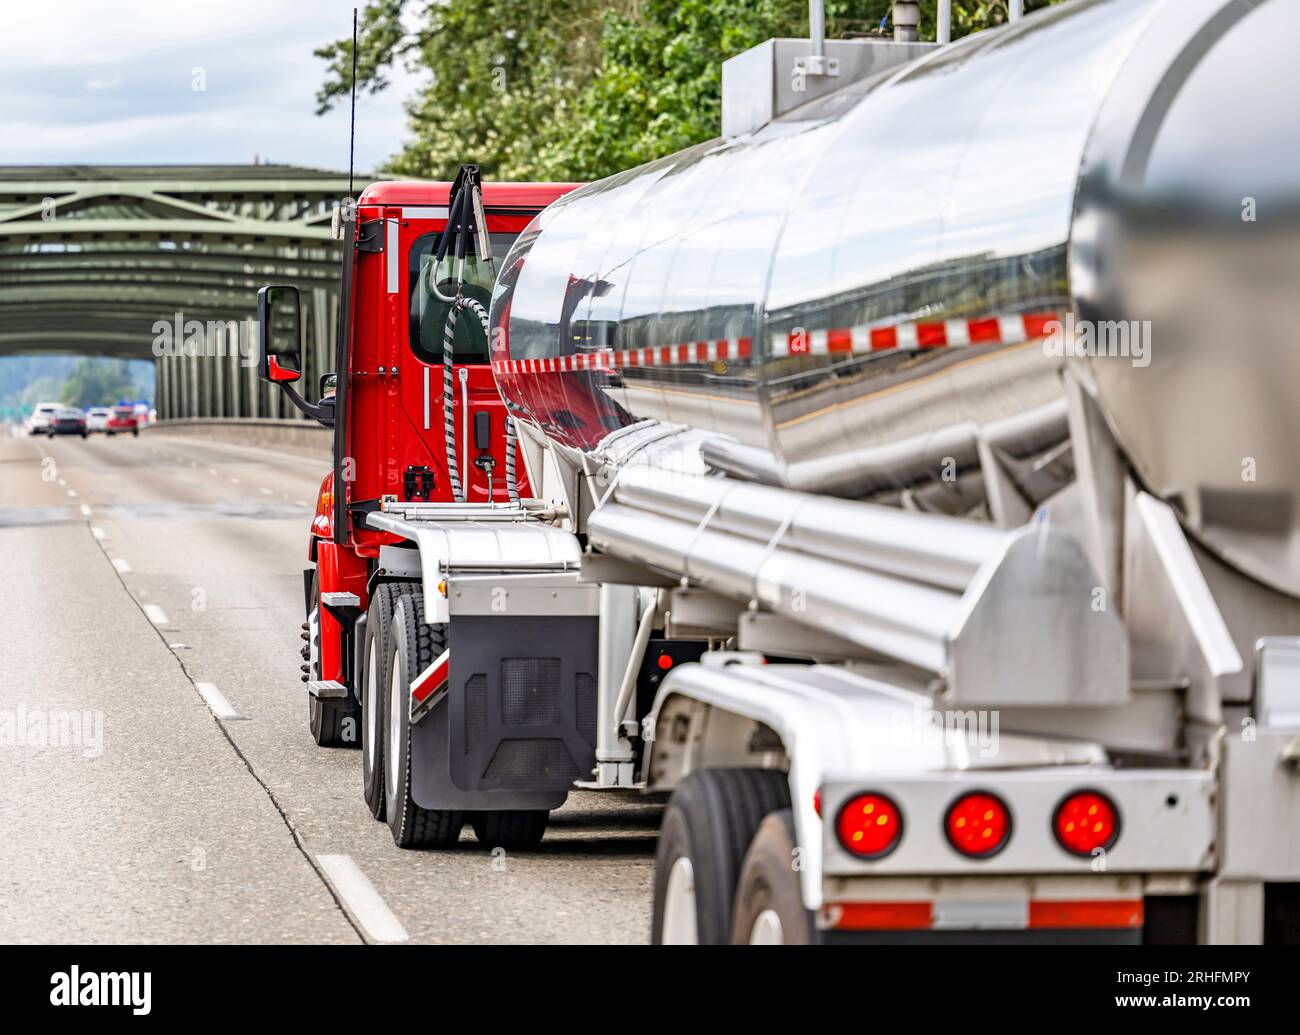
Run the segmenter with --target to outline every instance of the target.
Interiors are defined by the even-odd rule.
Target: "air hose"
[[[486,337],[489,333],[488,315],[483,305],[474,299],[459,295],[450,307],[444,327],[443,344],[444,391],[443,417],[448,473],[454,502],[465,502],[465,496],[457,461],[457,438],[455,424],[453,371],[455,334],[460,314],[465,310],[472,310],[478,319]],[[519,501],[516,466],[517,436],[513,417],[506,415],[507,442],[506,447],[506,479],[509,498],[513,504]]]

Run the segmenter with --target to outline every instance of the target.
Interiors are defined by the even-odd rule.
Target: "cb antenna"
[[[349,162],[349,183],[348,194],[351,201],[353,195],[356,112],[356,86],[357,64],[358,30],[358,11],[354,6],[352,31],[351,98]]]

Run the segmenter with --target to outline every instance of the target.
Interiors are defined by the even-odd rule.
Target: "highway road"
[[[448,852],[401,852],[362,802],[359,751],[316,748],[307,729],[307,698],[298,670],[307,525],[326,461],[150,431],[131,437],[33,439],[0,425],[0,570],[5,606],[0,626],[0,761],[0,931],[16,942],[217,942],[634,943],[648,940],[654,840],[661,806],[634,796],[573,792],[537,852],[490,855],[478,847],[468,826],[459,849]]]

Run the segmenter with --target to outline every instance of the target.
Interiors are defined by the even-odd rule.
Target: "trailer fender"
[[[412,564],[405,547],[381,547],[381,568],[401,577],[420,577],[425,602],[424,621],[431,624],[445,623],[451,617],[448,602],[440,585],[450,569],[541,572],[577,570],[581,560],[581,546],[572,533],[531,521],[434,522],[430,521],[412,522],[393,518],[385,514],[373,514],[368,518],[370,527],[395,534],[415,544],[418,550],[418,566]]]

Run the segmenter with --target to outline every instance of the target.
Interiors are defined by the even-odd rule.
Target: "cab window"
[[[433,269],[439,233],[430,233],[420,237],[413,243],[409,257],[409,333],[411,345],[419,359],[430,364],[442,364],[444,328],[451,305],[436,296],[430,285],[434,282],[445,296],[455,295],[454,276],[458,264],[451,254]],[[489,306],[495,273],[517,235],[513,233],[490,233],[493,261],[487,262],[474,257],[466,257],[463,295],[478,301],[486,311]],[[489,360],[488,341],[479,321],[472,310],[460,314],[454,341],[454,363],[459,364],[486,364]]]

